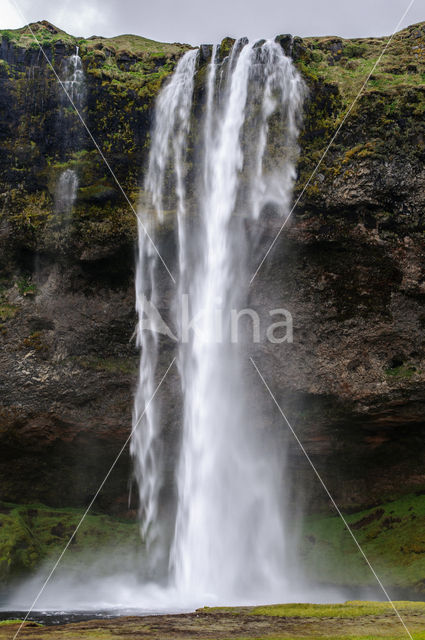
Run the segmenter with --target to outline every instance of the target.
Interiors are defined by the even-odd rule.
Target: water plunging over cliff
[[[179,336],[178,363],[182,395],[182,416],[180,450],[175,472],[177,501],[172,521],[160,517],[164,464],[160,407],[157,401],[151,402],[131,444],[139,490],[142,533],[147,542],[150,561],[148,576],[154,579],[156,564],[166,562],[168,583],[184,601],[210,598],[225,602],[264,601],[279,596],[287,584],[284,503],[282,492],[283,453],[271,434],[264,435],[260,418],[246,408],[249,392],[244,369],[248,353],[242,344],[235,344],[231,330],[231,310],[246,308],[250,268],[249,260],[258,236],[257,221],[270,210],[283,216],[288,213],[295,173],[298,127],[304,91],[303,81],[278,44],[271,41],[256,45],[239,40],[224,60],[214,47],[206,78],[201,126],[194,127],[198,52],[187,52],[158,98],[145,190],[147,199],[139,214],[154,238],[156,225],[163,220],[165,210],[177,211],[178,273],[173,328]],[[138,342],[142,349],[139,380],[134,409],[134,425],[154,392],[157,380],[158,334],[145,329],[146,299],[157,306],[161,298],[158,282],[159,259],[139,224],[139,250],[136,277],[137,310],[139,314]],[[200,319],[194,332],[181,324],[185,314]]]
[[[74,53],[64,61],[62,80],[63,85],[68,95],[64,92],[62,87],[59,87],[61,102],[64,108],[71,108],[69,101],[70,97],[78,111],[84,107],[86,94],[85,79],[82,63],[77,45]],[[57,183],[55,195],[55,211],[66,219],[71,212],[76,198],[78,186],[78,176],[76,170],[72,168],[66,168],[60,175]],[[72,129],[69,133],[65,122],[61,125],[66,128],[65,139],[65,143],[71,145],[74,143]]]
[[[79,47],[76,45],[75,53],[65,60],[63,79],[62,81],[66,91],[78,109],[82,107],[84,102],[86,93],[84,72],[81,59],[79,55]],[[69,98],[63,93],[63,101],[66,102]]]

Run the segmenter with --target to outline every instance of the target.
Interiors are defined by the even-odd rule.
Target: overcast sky
[[[82,36],[98,35],[111,36],[126,33],[132,33],[167,42],[179,41],[193,44],[219,42],[225,35],[238,36],[246,35],[250,38],[270,37],[280,33],[291,33],[295,35],[338,35],[344,37],[379,36],[391,34],[409,4],[408,0],[79,0],[0,0],[0,28],[15,28],[23,26],[24,22],[46,19],[73,35]],[[425,20],[425,0],[416,0],[401,26]],[[20,8],[22,15],[15,9],[17,4]]]

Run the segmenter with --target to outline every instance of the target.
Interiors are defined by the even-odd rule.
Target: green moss
[[[88,369],[99,371],[107,371],[113,373],[119,373],[131,375],[136,374],[138,367],[138,358],[102,358],[93,356],[91,357],[82,357],[77,359],[79,365]]]
[[[19,39],[19,35],[20,35],[17,30],[11,30],[8,29],[4,30],[0,30],[0,35],[8,42],[15,41]]]
[[[19,310],[19,306],[15,304],[9,303],[7,293],[7,288],[0,284],[0,322],[6,322],[15,317]],[[0,325],[0,329],[3,331],[4,330],[3,325]]]
[[[425,495],[410,495],[354,514],[347,515],[346,519],[373,566],[384,583],[393,587],[409,587],[421,592],[425,592],[425,540],[423,532],[425,525]],[[306,568],[308,575],[324,582],[346,585],[373,585],[375,580],[339,517],[311,516],[305,520],[300,552],[303,564]]]
[[[17,505],[0,502],[0,583],[21,574],[25,574],[33,570],[43,561],[57,557],[75,529],[83,514],[83,510],[71,509],[55,509],[40,505]],[[94,550],[98,552],[110,546],[125,549],[132,545],[140,544],[137,524],[109,516],[90,513],[86,517],[67,553],[67,565],[84,565],[87,554]]]
[[[363,57],[367,52],[367,47],[366,43],[362,42],[349,42],[344,45],[343,50],[343,55],[349,58],[353,58]]]
[[[301,191],[349,108],[352,106],[348,119],[333,143],[320,167],[321,179],[315,178],[306,190],[306,196],[315,209],[323,204],[322,194],[332,188],[333,181],[342,173],[347,177],[354,177],[360,162],[374,161],[373,171],[380,172],[379,164],[383,164],[394,155],[401,156],[410,163],[423,163],[424,155],[423,140],[425,133],[424,119],[425,109],[425,57],[421,52],[425,45],[425,34],[424,25],[420,24],[404,30],[395,37],[364,88],[364,84],[388,40],[376,38],[347,40],[332,38],[307,38],[302,41],[308,52],[296,64],[308,83],[310,93],[305,105],[305,118],[300,137],[301,155],[299,163],[299,177],[295,189],[295,196]],[[353,101],[363,87],[362,93],[353,106]]]
[[[220,58],[223,59],[229,55],[232,48],[236,40],[230,37],[225,37],[221,42],[219,51],[220,53]]]
[[[391,377],[400,379],[404,378],[409,379],[413,377],[414,375],[418,373],[417,369],[413,366],[402,365],[400,366],[386,369],[385,372],[386,375]]]
[[[354,161],[361,159],[368,158],[379,157],[379,140],[369,140],[365,143],[359,144],[346,151],[342,160],[342,165],[350,164]]]
[[[80,188],[78,194],[78,199],[84,202],[89,201],[102,202],[110,200],[114,200],[120,195],[117,190],[108,185],[99,183],[88,186]]]
[[[36,294],[37,290],[36,285],[27,277],[22,277],[17,280],[17,285],[19,292],[22,296],[32,296]]]
[[[0,59],[0,73],[3,75],[8,75],[10,71],[10,67],[8,63],[4,60],[2,59]]]

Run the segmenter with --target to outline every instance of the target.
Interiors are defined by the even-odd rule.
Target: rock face
[[[378,39],[345,41],[337,38],[278,38],[287,53],[291,53],[310,87],[304,115],[296,210],[251,286],[251,302],[267,324],[268,310],[285,306],[294,318],[294,344],[271,345],[265,341],[252,352],[270,387],[296,429],[339,505],[350,510],[372,505],[387,498],[425,489],[425,338],[425,243],[424,239],[425,157],[425,26],[416,25],[398,34],[314,175],[309,178],[385,42]],[[75,115],[61,103],[57,81],[26,32],[3,32],[0,53],[0,343],[0,498],[5,501],[75,507],[88,504],[118,450],[129,434],[138,356],[132,336],[135,324],[133,286],[135,217]],[[47,24],[37,23],[34,27],[57,73],[78,43],[86,77],[87,100],[82,114],[133,204],[137,203],[154,99],[161,84],[187,46],[165,45],[130,36],[79,41]],[[130,466],[126,451],[99,499],[97,508],[118,515],[126,514]],[[327,503],[300,451],[294,445],[289,460],[294,476],[294,498],[308,497],[309,509],[320,509]],[[71,221],[54,212],[54,191],[59,173],[68,167],[77,171],[79,186]],[[269,424],[285,429],[271,399],[251,370]],[[172,223],[161,230],[161,250],[170,266],[174,263]],[[260,261],[282,222],[269,218],[254,268]],[[175,407],[171,404],[166,422],[171,431]],[[201,65],[206,65],[211,49],[203,46]],[[173,347],[164,343],[164,366]],[[163,302],[165,311],[172,293],[171,285]],[[233,42],[226,38],[222,51]],[[170,376],[168,390],[177,380]]]
[[[1,133],[0,168],[0,233],[1,405],[0,436],[2,453],[0,463],[1,499],[10,502],[41,502],[54,506],[81,506],[88,503],[130,431],[133,389],[139,360],[132,337],[135,324],[133,282],[135,216],[76,115],[69,107],[55,76],[28,31],[2,32],[0,70]],[[187,46],[156,43],[135,37],[78,40],[43,22],[31,26],[59,77],[63,77],[65,62],[78,46],[84,69],[86,101],[81,106],[81,114],[113,169],[113,173],[132,202],[137,207],[143,159],[151,123],[153,103],[160,86]],[[119,513],[128,511],[129,459],[126,453],[117,466],[114,479],[104,493],[98,507]],[[59,176],[69,168],[78,175],[78,189],[71,219],[63,214],[54,201]]]

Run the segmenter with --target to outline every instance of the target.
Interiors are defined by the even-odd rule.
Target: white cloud
[[[5,29],[15,29],[23,26],[23,21],[19,14],[13,5],[9,0],[0,0],[1,7],[0,18],[0,28]]]
[[[225,35],[257,37],[270,37],[278,33],[287,32],[299,35],[339,35],[344,37],[389,35],[408,6],[409,0],[322,0],[253,0],[215,0],[211,3],[194,0],[0,0],[4,7],[0,15],[1,27],[14,28],[23,24],[13,7],[13,2],[17,2],[26,18],[31,21],[46,19],[74,35],[88,36],[92,34],[110,36],[122,33],[134,33],[159,40],[196,43],[220,41]],[[417,1],[404,22],[403,26],[425,19],[424,1]]]

